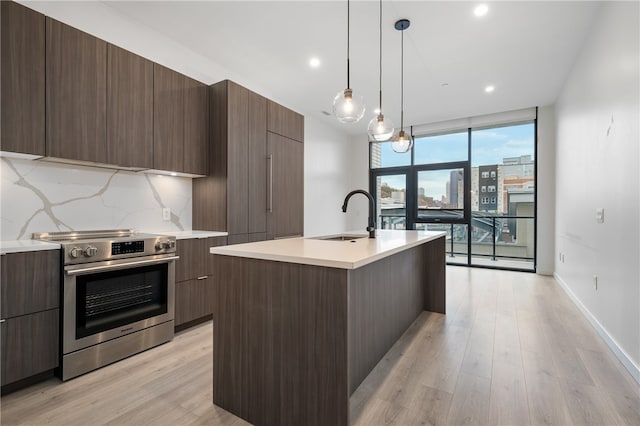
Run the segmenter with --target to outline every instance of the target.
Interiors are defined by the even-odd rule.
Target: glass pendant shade
[[[358,93],[354,93],[352,89],[348,88],[343,91],[338,92],[333,101],[333,110],[334,114],[338,120],[343,123],[354,123],[359,121],[364,116],[365,110],[364,100]]]
[[[368,133],[370,141],[381,142],[388,141],[392,136],[394,132],[394,126],[390,119],[385,118],[383,114],[379,114],[371,120],[368,126]]]
[[[394,152],[399,153],[405,153],[411,150],[413,144],[413,140],[411,135],[405,133],[404,130],[400,130],[397,136],[392,139],[391,145]]]

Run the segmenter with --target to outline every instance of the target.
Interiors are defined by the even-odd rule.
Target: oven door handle
[[[83,268],[79,269],[75,269],[65,270],[65,273],[70,276],[75,275],[81,275],[89,273],[122,269],[133,267],[150,265],[157,264],[166,263],[177,260],[181,257],[177,256],[172,256],[160,259],[144,260],[107,265],[90,267]]]

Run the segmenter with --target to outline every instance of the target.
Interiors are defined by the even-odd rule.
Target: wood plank
[[[454,394],[452,399],[449,413],[447,423],[454,425],[479,425],[488,424],[489,420],[490,388],[492,382],[488,379],[471,375],[464,373],[460,373]]]
[[[489,424],[496,425],[526,425],[530,424],[525,378],[522,366],[515,366],[509,363],[496,362],[493,366],[491,381],[491,394],[489,416]]]

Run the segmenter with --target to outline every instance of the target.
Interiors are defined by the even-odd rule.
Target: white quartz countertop
[[[11,241],[0,241],[0,254],[14,253],[21,252],[34,251],[51,250],[60,249],[60,245],[56,243],[46,242],[34,240],[15,240]]]
[[[189,231],[179,231],[153,232],[153,233],[161,235],[175,236],[177,240],[186,239],[200,239],[212,237],[226,236],[229,234],[226,232],[210,231],[191,230]]]
[[[305,237],[274,240],[210,248],[210,254],[224,255],[320,266],[348,269],[355,269],[383,258],[447,235],[443,232],[417,231],[376,230],[376,239],[360,238],[351,241],[329,241]],[[344,233],[351,235],[358,233]]]

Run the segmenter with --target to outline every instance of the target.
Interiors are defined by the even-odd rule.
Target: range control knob
[[[96,255],[98,251],[97,247],[89,246],[87,247],[86,247],[84,251],[84,255],[87,257],[92,257]]]
[[[166,240],[164,241],[158,241],[155,246],[156,250],[171,249],[175,248],[176,246],[176,242],[172,240]]]
[[[72,258],[78,258],[83,252],[83,250],[81,248],[77,247],[73,247],[69,252],[69,256]]]

